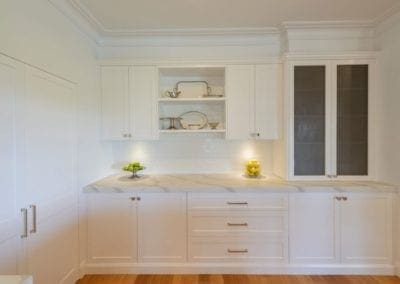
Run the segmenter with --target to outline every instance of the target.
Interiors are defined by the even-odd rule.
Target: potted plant
[[[141,178],[140,177],[137,173],[142,170],[146,168],[138,162],[133,162],[123,167],[124,172],[125,171],[128,171],[132,173],[133,174],[129,177],[133,179],[137,178]]]

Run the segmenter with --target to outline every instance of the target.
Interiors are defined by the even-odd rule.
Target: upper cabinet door
[[[329,121],[330,117],[329,88],[329,65],[320,62],[311,64],[291,64],[291,110],[292,108],[291,127],[292,151],[293,151],[291,168],[294,176],[304,176],[312,178],[319,176],[325,176],[329,170],[330,160],[329,144],[330,130]]]
[[[251,100],[253,100],[254,92],[254,65],[229,65],[226,70],[226,83],[227,105],[227,133],[226,135],[227,139],[246,139],[250,138],[250,134],[252,127],[254,124],[254,115],[251,114]]]
[[[156,100],[157,94],[157,69],[153,66],[135,66],[129,68],[130,76],[130,90],[131,112],[131,135],[134,140],[154,140],[158,138],[158,129],[156,108],[157,104]]]
[[[332,167],[334,176],[370,176],[372,173],[368,166],[373,164],[371,160],[373,156],[368,149],[372,149],[369,144],[372,136],[370,108],[371,91],[372,87],[370,77],[371,69],[372,65],[367,62],[362,62],[355,64],[352,62],[336,62],[333,66],[333,76],[335,80],[334,84],[333,101],[333,111],[336,117],[332,122],[332,128],[336,137],[334,141],[332,157],[333,165]]]
[[[259,139],[268,139],[270,140],[278,138],[278,119],[279,99],[282,93],[282,64],[267,64],[265,65],[255,65],[255,83],[254,106],[254,132]]]
[[[119,66],[107,66],[101,68],[102,101],[102,138],[105,140],[118,140],[129,139],[129,131],[130,127],[129,122],[130,121],[129,116],[130,109],[129,104],[129,67]]]

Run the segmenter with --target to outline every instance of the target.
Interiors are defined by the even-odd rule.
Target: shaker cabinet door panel
[[[152,140],[157,139],[157,127],[158,127],[156,109],[157,104],[156,100],[157,92],[157,72],[155,67],[151,66],[135,66],[129,68],[130,76],[130,98],[131,110],[130,115],[131,123],[131,135],[134,140]]]
[[[136,243],[137,237],[137,226],[136,203],[131,199],[132,195],[122,194],[96,194],[88,196],[88,210],[89,214],[88,225],[88,258],[89,262],[115,262],[119,263],[124,262],[129,263],[136,262],[137,258],[137,247]]]
[[[226,137],[229,139],[249,139],[254,123],[254,117],[251,113],[254,95],[254,65],[229,65],[226,70],[226,81],[227,103],[227,132]]]
[[[257,138],[272,140],[278,138],[278,114],[280,105],[279,102],[281,96],[283,80],[282,79],[282,68],[281,64],[268,64],[264,65],[255,65],[255,85],[254,108],[254,133],[257,133]]]
[[[389,194],[374,194],[346,194],[347,201],[341,201],[341,222],[342,262],[347,263],[360,263],[364,264],[373,263],[391,263],[392,255],[392,200]]]
[[[22,222],[17,205],[17,191],[16,168],[17,164],[16,157],[16,115],[15,111],[17,98],[23,95],[24,81],[24,66],[20,63],[0,54],[0,155],[1,159],[0,168],[0,192],[1,192],[0,205],[0,274],[18,274],[18,253],[20,238],[20,228],[19,224]]]
[[[301,193],[290,195],[290,237],[291,259],[292,263],[337,263],[340,261],[339,220],[337,219],[339,207],[334,195],[329,193]]]
[[[140,199],[138,203],[138,254],[140,262],[182,262],[186,261],[186,236],[187,232],[186,225],[186,193],[149,193],[147,194],[140,194]]]
[[[129,139],[129,131],[130,127],[129,122],[130,118],[129,95],[129,67],[109,66],[101,68],[102,104],[102,138],[105,140],[120,140]]]

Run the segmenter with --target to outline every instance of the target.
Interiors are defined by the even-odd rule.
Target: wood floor
[[[396,284],[400,284],[400,278],[393,276],[300,276],[278,275],[87,275],[77,283],[79,284]]]

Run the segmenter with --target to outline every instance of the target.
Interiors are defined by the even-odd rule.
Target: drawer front
[[[257,214],[201,214],[191,213],[189,221],[190,235],[213,234],[242,234],[246,233],[253,234],[262,233],[274,236],[283,236],[287,235],[287,215],[284,213]]]
[[[192,238],[189,247],[189,258],[191,262],[213,261],[217,261],[266,262],[282,263],[287,262],[287,243],[285,239],[277,238],[239,238],[235,239],[219,238]]]
[[[288,194],[259,194],[255,193],[251,194],[246,194],[232,193],[230,194],[189,194],[188,205],[189,210],[227,210],[231,211],[256,210],[287,210],[288,206]]]

